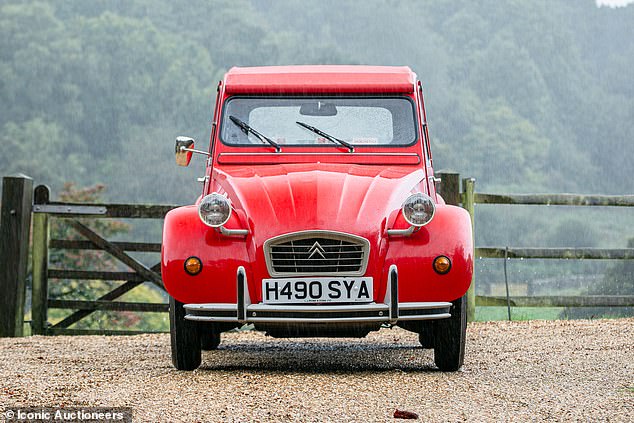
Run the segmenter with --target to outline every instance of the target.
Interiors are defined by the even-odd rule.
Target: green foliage
[[[189,1],[187,7],[163,0],[134,0],[123,2],[69,0],[62,2],[4,2],[0,7],[0,125],[5,133],[35,131],[34,126],[51,125],[47,141],[16,138],[22,145],[22,160],[9,162],[9,144],[2,143],[3,169],[28,173],[59,190],[65,180],[80,180],[90,183],[107,182],[120,201],[131,199],[166,202],[189,201],[198,189],[192,182],[183,190],[134,189],[130,186],[152,186],[151,171],[134,173],[134,185],[120,168],[146,170],[160,164],[164,180],[183,187],[196,173],[174,168],[167,160],[139,162],[148,150],[165,152],[176,134],[194,135],[204,147],[208,132],[215,87],[224,70],[232,66],[302,63],[347,63],[406,64],[417,70],[427,93],[428,112],[437,164],[478,178],[479,190],[502,187],[511,190],[623,192],[622,176],[634,149],[628,138],[634,129],[634,108],[629,73],[632,66],[632,43],[618,42],[633,37],[631,21],[634,7],[610,10],[588,3],[550,2],[495,2],[333,1],[312,3],[296,0]],[[61,176],[57,166],[39,166],[38,153],[72,160]]]
[[[105,9],[98,13],[99,5],[85,6],[83,2],[4,4],[0,7],[0,40],[2,60],[0,67],[0,127],[3,131],[0,162],[3,174],[19,171],[35,177],[36,183],[47,183],[57,192],[67,180],[81,180],[89,184],[109,180],[113,174],[112,167],[123,162],[127,168],[144,156],[139,147],[127,156],[124,149],[142,143],[152,149],[159,143],[171,144],[171,139],[180,132],[200,137],[208,131],[204,126],[208,121],[215,83],[213,76],[217,72],[206,49],[186,36],[167,31],[161,31],[147,18],[130,17]],[[126,180],[122,177],[121,184],[115,187],[121,202],[132,197],[126,188]],[[146,199],[158,201],[166,197],[157,190],[145,190]],[[145,133],[162,128],[161,138],[150,138]],[[141,174],[140,179],[148,186],[154,181]],[[174,178],[182,183],[184,174]]]
[[[599,236],[596,230],[586,222],[573,218],[569,218],[562,221],[557,224],[550,236],[552,245],[556,245],[558,243],[567,247],[576,247],[580,248],[589,247],[597,247],[597,244]]]
[[[458,168],[467,174],[480,174],[482,164],[494,161],[497,170],[507,175],[505,185],[516,189],[529,183],[535,186],[541,186],[545,181],[545,177],[541,167],[545,161],[550,141],[528,120],[516,115],[511,107],[501,98],[480,105],[481,112],[472,119],[477,123],[465,132],[464,139],[471,153],[459,157]]]
[[[141,20],[126,18],[107,12],[97,18],[79,18],[72,30],[74,36],[81,41],[81,63],[72,79],[82,81],[81,97],[84,108],[82,119],[76,128],[82,138],[90,140],[91,152],[101,157],[113,151],[120,151],[121,145],[128,137],[132,125],[150,127],[159,122],[172,122],[176,125],[193,125],[206,119],[203,113],[183,113],[188,107],[197,106],[201,109],[211,96],[213,83],[197,70],[213,68],[207,53],[199,47],[179,37],[161,33],[146,19]]]
[[[46,122],[41,118],[37,117],[20,123],[8,122],[0,129],[0,168],[5,175],[19,173],[25,173],[39,181],[55,186],[60,186],[69,179],[85,175],[86,169],[82,154],[82,146],[78,138],[68,133],[60,124],[53,122]],[[67,163],[60,168],[60,163]]]

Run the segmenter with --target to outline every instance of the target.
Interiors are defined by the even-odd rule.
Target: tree
[[[84,178],[87,164],[83,159],[83,146],[80,141],[57,123],[48,122],[41,118],[35,118],[21,123],[8,122],[0,130],[0,168],[4,174],[23,173],[32,177],[37,184],[47,184],[56,190],[61,188],[65,181],[75,177]],[[62,162],[65,166],[59,166]]]
[[[107,12],[95,18],[79,18],[74,27],[75,37],[81,41],[82,62],[75,70],[72,77],[82,88],[80,97],[85,111],[85,118],[77,122],[74,129],[88,144],[91,152],[99,158],[120,150],[122,145],[128,138],[131,126],[151,127],[160,122],[169,122],[175,125],[189,126],[208,121],[210,113],[208,105],[212,96],[214,83],[209,77],[214,70],[208,53],[200,47],[180,37],[161,33],[149,21],[127,18]]]

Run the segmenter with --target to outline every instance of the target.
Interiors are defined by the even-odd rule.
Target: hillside
[[[21,171],[58,190],[65,181],[104,182],[117,200],[160,201],[189,201],[197,186],[191,182],[198,169],[185,172],[172,166],[172,140],[176,134],[189,134],[206,143],[215,87],[224,70],[232,66],[301,63],[359,63],[412,66],[424,83],[437,167],[452,168],[478,179],[479,188],[512,191],[562,191],[622,193],[633,185],[626,182],[634,151],[634,109],[631,70],[634,66],[634,44],[622,40],[634,39],[634,8],[597,8],[592,1],[480,2],[325,1],[308,5],[302,1],[189,1],[187,7],[168,1],[85,2],[76,0],[63,2],[2,2],[0,9],[0,128],[0,168],[3,174]]]

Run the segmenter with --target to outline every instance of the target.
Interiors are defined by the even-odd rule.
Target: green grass
[[[511,307],[511,316],[513,321],[540,320],[555,320],[560,319],[563,308],[559,307]],[[508,320],[508,316],[507,307],[488,306],[486,307],[476,307],[476,321],[485,321]]]

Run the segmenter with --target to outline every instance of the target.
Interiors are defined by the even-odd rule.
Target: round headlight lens
[[[198,207],[199,216],[206,225],[213,227],[218,227],[224,225],[229,220],[231,213],[231,206],[229,200],[225,197],[217,193],[213,193],[204,197],[201,201]]]
[[[426,194],[416,193],[407,198],[402,206],[403,216],[408,223],[414,226],[420,227],[425,225],[431,221],[435,212],[435,205],[433,199]]]

